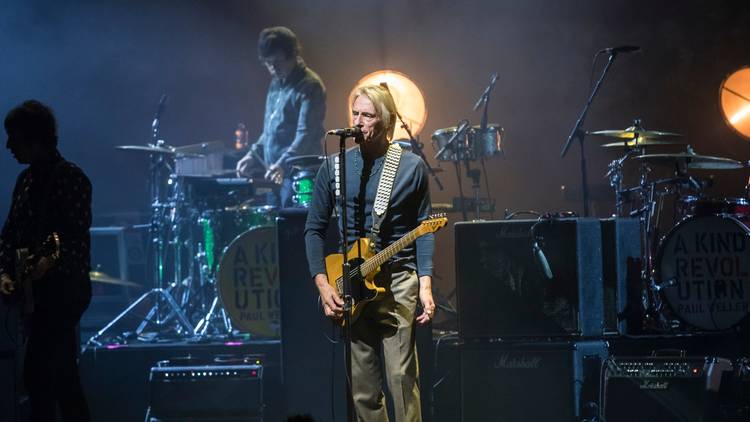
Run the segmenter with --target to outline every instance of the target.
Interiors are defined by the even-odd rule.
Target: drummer
[[[267,93],[263,132],[244,157],[237,162],[236,169],[240,175],[248,176],[252,166],[261,166],[265,171],[265,178],[281,186],[280,192],[271,194],[268,204],[284,207],[291,206],[292,188],[290,169],[284,162],[289,158],[299,155],[319,155],[321,151],[321,140],[324,134],[323,122],[326,108],[326,96],[324,84],[316,73],[307,67],[300,54],[301,46],[295,34],[288,28],[279,26],[266,28],[261,31],[258,42],[258,56],[272,77]]]

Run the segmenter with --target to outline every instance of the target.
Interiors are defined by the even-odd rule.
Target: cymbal
[[[325,160],[325,156],[317,155],[299,155],[301,156],[296,156],[286,159],[286,164],[290,166],[301,168],[310,167],[314,167],[318,166]]]
[[[624,147],[631,148],[645,146],[654,146],[677,145],[685,143],[677,140],[669,140],[642,138],[639,137],[636,141],[636,139],[618,142],[614,142],[601,145],[601,147]]]
[[[743,168],[744,164],[742,162],[723,157],[705,156],[689,152],[681,153],[657,154],[650,154],[631,157],[633,159],[660,164],[671,164],[677,162],[684,162],[689,169],[698,169],[717,170],[736,169]]]
[[[676,137],[682,137],[683,135],[676,133],[660,131],[655,131],[647,130],[633,126],[632,126],[622,130],[602,130],[587,133],[590,135],[604,136],[622,139],[658,139]]]
[[[138,284],[130,281],[114,278],[102,272],[98,271],[91,271],[89,274],[92,282],[96,282],[106,284],[118,285],[126,287],[133,287],[138,288],[142,287]]]
[[[115,149],[125,150],[128,151],[145,152],[153,154],[175,154],[175,148],[171,146],[165,145],[158,145],[149,144],[147,145],[125,145],[115,146]]]

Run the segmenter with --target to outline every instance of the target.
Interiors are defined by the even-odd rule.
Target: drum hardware
[[[745,268],[745,248],[750,232],[744,221],[750,213],[750,206],[746,198],[718,198],[704,197],[702,193],[712,182],[689,175],[688,171],[694,169],[724,170],[742,168],[745,164],[730,158],[699,155],[689,146],[682,152],[663,154],[643,154],[644,142],[640,142],[622,157],[611,162],[606,175],[615,191],[617,213],[622,216],[624,200],[635,193],[640,206],[631,212],[631,216],[638,216],[641,222],[643,266],[642,273],[642,305],[645,312],[644,324],[649,328],[669,332],[676,330],[726,330],[738,325],[747,315],[750,302],[742,294],[748,281],[746,276],[750,269]],[[663,238],[658,232],[663,214],[664,198],[676,194],[676,214],[682,218]],[[640,178],[637,186],[624,189],[622,181],[622,168],[629,158],[640,164]],[[672,167],[674,176],[655,180],[651,179],[652,166]],[[710,251],[713,246],[702,247],[704,237],[714,246],[724,241],[722,253]],[[652,136],[677,136],[671,133],[650,132]],[[725,276],[716,276],[718,269],[724,271]],[[741,249],[727,249],[729,244]]]

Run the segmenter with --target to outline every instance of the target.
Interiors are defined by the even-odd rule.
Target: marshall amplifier
[[[258,364],[221,364],[186,366],[173,366],[168,364],[151,368],[149,380],[150,388],[150,397],[149,416],[150,420],[165,421],[261,421],[263,416],[263,366]]]
[[[723,421],[718,407],[719,391],[723,381],[731,376],[733,366],[730,361],[722,358],[684,357],[613,357],[606,362],[604,369],[604,415],[607,422],[629,422],[633,421],[650,422],[696,422]]]
[[[562,218],[545,220],[515,220],[459,223],[455,224],[456,278],[458,305],[459,335],[463,338],[601,336],[604,331],[602,256],[602,237],[600,220],[591,218]]]
[[[461,420],[465,422],[484,421],[571,421],[595,418],[598,407],[600,370],[601,365],[608,355],[608,344],[602,341],[543,342],[531,343],[475,341],[465,343],[461,348],[461,389]]]

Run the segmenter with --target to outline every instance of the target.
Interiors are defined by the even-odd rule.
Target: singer
[[[290,172],[286,165],[286,159],[299,155],[321,154],[321,140],[324,134],[323,122],[326,108],[326,98],[325,87],[319,76],[306,65],[300,54],[301,46],[295,34],[287,27],[271,27],[261,31],[258,42],[258,56],[272,77],[266,99],[263,132],[244,157],[237,162],[236,169],[239,175],[248,176],[252,167],[259,164],[265,171],[265,178],[281,185],[280,194],[270,194],[269,204],[283,207],[290,206],[292,194]]]
[[[418,238],[414,244],[405,248],[384,265],[376,278],[376,284],[386,288],[385,298],[368,303],[351,328],[352,342],[352,389],[355,408],[359,421],[385,421],[387,416],[381,380],[384,372],[397,421],[421,421],[417,358],[415,348],[415,323],[426,324],[432,319],[435,309],[431,287],[433,264],[434,238],[431,233]],[[426,165],[416,154],[402,150],[392,139],[397,119],[394,101],[387,89],[376,85],[361,87],[356,93],[351,109],[354,125],[361,128],[362,139],[358,147],[350,148],[346,154],[347,182],[345,204],[347,208],[348,246],[359,238],[369,237],[378,250],[389,246],[429,217],[430,199]],[[322,299],[325,315],[338,320],[343,314],[343,300],[329,284],[324,261],[324,243],[330,216],[334,210],[335,180],[333,157],[319,169],[305,230],[306,250],[310,271]],[[424,311],[416,316],[418,299]],[[388,184],[389,175],[395,166],[395,177]],[[392,185],[390,190],[379,185]]]

